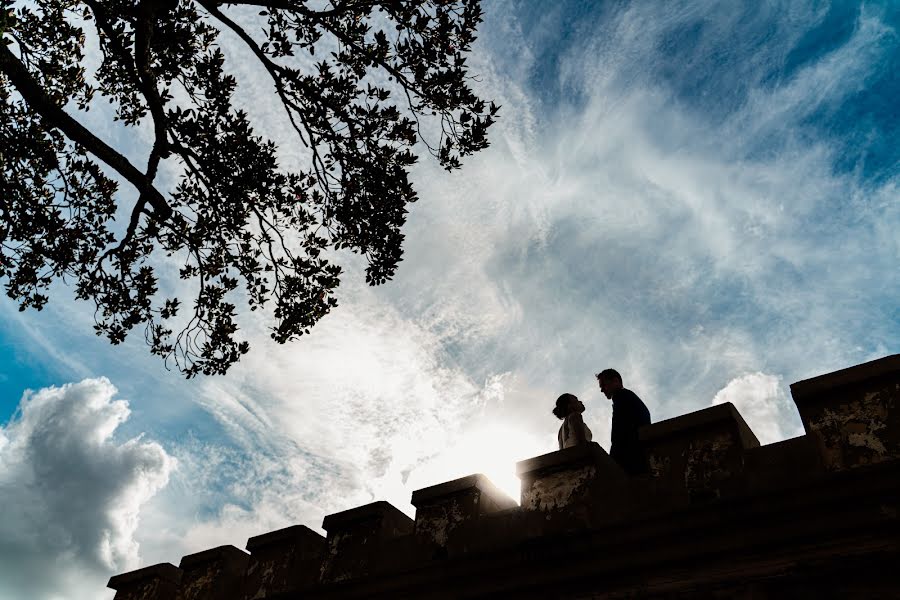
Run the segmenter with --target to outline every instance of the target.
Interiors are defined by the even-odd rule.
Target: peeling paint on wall
[[[429,507],[431,514],[427,517],[419,520],[416,526],[419,533],[440,546],[446,546],[450,532],[460,523],[465,520],[465,514],[461,507],[458,499],[453,499],[450,503],[437,507]],[[475,502],[477,503],[477,496]]]
[[[539,479],[533,482],[523,498],[522,506],[531,510],[549,511],[563,508],[570,504],[572,498],[586,486],[592,480],[596,477],[597,469],[592,465],[573,470],[559,472]]]
[[[823,407],[822,412],[809,422],[809,428],[821,436],[825,461],[831,467],[841,469],[882,462],[892,458],[887,432],[887,422],[894,407],[900,385],[870,392],[857,399],[842,403],[835,407]]]

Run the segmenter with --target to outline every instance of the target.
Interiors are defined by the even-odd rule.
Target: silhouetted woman
[[[593,435],[581,417],[586,407],[574,394],[565,393],[557,398],[555,407],[552,412],[555,416],[563,421],[558,434],[559,450],[590,442]]]

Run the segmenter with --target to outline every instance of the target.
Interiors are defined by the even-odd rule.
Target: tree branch
[[[318,152],[316,135],[300,108],[288,95],[281,77],[285,73],[285,69],[271,60],[264,53],[259,46],[245,30],[217,8],[215,4],[207,0],[198,0],[199,4],[205,8],[209,13],[233,31],[250,49],[266,69],[273,81],[276,88],[276,92],[281,100],[291,124],[303,144],[311,149],[314,167],[318,178],[322,184],[324,192],[330,193],[327,186],[327,178],[328,172]],[[305,138],[300,128],[296,123],[292,109],[296,112],[309,139]]]
[[[166,119],[162,100],[156,87],[156,80],[150,66],[150,44],[154,30],[154,20],[161,3],[145,0],[141,0],[138,5],[138,19],[135,28],[135,64],[139,80],[139,86],[148,104],[154,124],[155,138],[154,144],[149,158],[146,176],[152,181],[155,177],[160,159],[167,154],[167,138]]]
[[[381,0],[365,0],[357,2],[348,1],[330,10],[312,11],[301,5],[294,5],[290,1],[277,3],[270,0],[251,0],[236,2],[226,1],[220,3],[226,5],[243,5],[256,6],[268,8],[276,8],[287,10],[303,11],[305,16],[314,15],[324,17],[334,17],[339,16],[349,11],[367,7],[371,8],[379,4]]]
[[[153,217],[160,222],[166,221],[172,215],[172,208],[148,178],[129,162],[126,158],[93,134],[68,114],[47,95],[16,56],[12,53],[7,45],[0,44],[0,70],[10,81],[25,101],[50,125],[60,130],[70,139],[101,160],[136,187],[153,208]]]

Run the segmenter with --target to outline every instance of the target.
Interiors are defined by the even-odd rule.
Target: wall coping
[[[795,403],[802,403],[824,392],[830,392],[838,388],[855,384],[871,379],[893,374],[900,374],[900,354],[895,354],[861,364],[822,375],[799,381],[790,385],[791,393]]]
[[[415,521],[387,501],[378,501],[368,504],[325,516],[323,520],[322,528],[329,532],[335,529],[339,529],[354,522],[387,517],[398,519],[403,524],[408,524],[411,532]]]
[[[515,501],[500,489],[487,477],[483,474],[477,473],[450,481],[416,490],[412,493],[411,504],[417,508],[434,502],[440,499],[471,489],[476,489],[489,496],[495,501],[504,505],[508,499],[509,508],[516,505]]]
[[[739,435],[745,448],[758,447],[760,444],[756,436],[731,402],[726,402],[644,426],[639,431],[640,440],[644,442],[654,442],[664,438],[680,436],[697,429],[705,427],[722,422],[734,422],[737,426]]]
[[[249,557],[249,554],[238,548],[232,545],[224,545],[185,556],[181,559],[180,566],[183,570],[212,562],[219,559],[232,560],[236,559],[241,560]]]
[[[252,553],[268,546],[275,545],[290,541],[296,541],[302,543],[307,542],[320,545],[324,548],[325,542],[325,537],[312,530],[303,524],[291,526],[249,538],[246,545],[246,549]]]
[[[112,576],[107,583],[107,587],[117,591],[131,584],[141,581],[157,578],[179,584],[182,577],[182,570],[171,563],[166,562],[149,566],[125,573]]]
[[[605,461],[612,461],[605,450],[595,442],[587,443],[516,462],[516,475],[521,479],[529,475],[542,471],[584,464],[596,464]]]

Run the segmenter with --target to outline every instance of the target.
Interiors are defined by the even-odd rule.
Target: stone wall
[[[117,600],[242,600],[303,598],[422,597],[444,598],[501,596],[579,598],[779,598],[783,597],[900,598],[900,582],[893,573],[900,558],[900,355],[893,356],[793,384],[791,390],[806,431],[803,436],[762,447],[735,407],[727,403],[646,426],[640,434],[652,468],[649,474],[628,477],[597,443],[520,461],[516,470],[522,482],[520,506],[478,474],[413,492],[414,520],[386,502],[377,502],[324,517],[325,538],[301,524],[249,539],[246,552],[228,545],[184,557],[178,567],[166,563],[115,576],[109,582]]]

